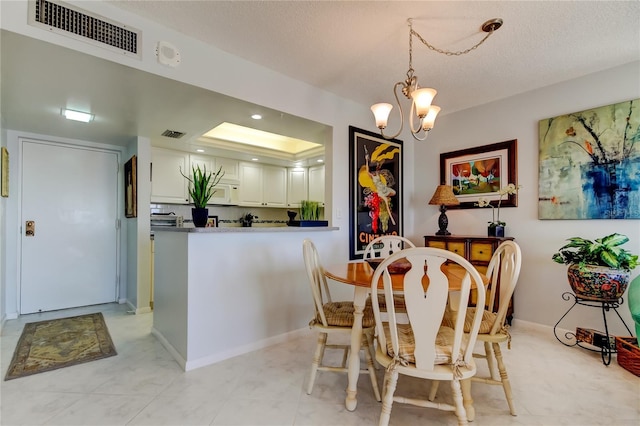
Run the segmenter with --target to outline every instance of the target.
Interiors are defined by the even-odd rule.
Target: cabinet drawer
[[[471,245],[470,255],[469,258],[472,263],[475,261],[489,262],[491,260],[493,249],[491,243],[483,243],[473,242]]]
[[[448,245],[447,250],[448,250],[457,254],[463,257],[465,257],[465,243],[463,242],[449,242]]]
[[[428,247],[431,247],[443,249],[447,250],[446,243],[443,241],[428,241]]]

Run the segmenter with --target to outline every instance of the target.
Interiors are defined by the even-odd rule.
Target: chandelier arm
[[[404,116],[402,106],[398,97],[397,90],[399,86],[405,87],[403,82],[397,82],[394,86],[394,94],[398,108],[401,122],[400,127],[397,133],[392,136],[388,136],[384,134],[384,129],[380,129],[381,136],[387,140],[394,139],[399,136],[403,129],[404,123]]]
[[[414,109],[415,103],[412,102],[412,104],[410,114],[410,122],[409,126],[410,126],[411,133],[414,139],[419,141],[423,141],[427,138],[428,134],[428,131],[424,130],[422,127],[422,125],[424,118],[419,119],[420,126],[416,129],[415,130],[413,125],[414,115]],[[417,135],[421,135],[420,134],[421,129],[425,136],[421,138]]]
[[[468,53],[476,49],[481,45],[493,34],[495,30],[490,30],[487,34],[480,42],[469,48],[462,51],[458,51],[454,52],[437,48],[429,43],[419,34],[411,28],[410,30],[411,34],[415,35],[422,43],[430,49],[438,53],[444,54],[448,56],[460,56]]]

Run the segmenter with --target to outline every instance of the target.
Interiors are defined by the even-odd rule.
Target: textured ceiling
[[[408,35],[407,18],[413,18],[414,29],[435,47],[452,51],[464,50],[480,41],[484,35],[480,28],[485,20],[500,17],[505,24],[481,46],[467,55],[447,56],[433,51],[414,39],[413,67],[422,87],[435,87],[439,91],[434,103],[442,107],[443,114],[475,106],[640,59],[640,2],[603,1],[269,1],[114,1],[110,3],[213,45],[232,54],[366,105],[393,100],[391,91],[394,83],[404,79],[408,66]]]

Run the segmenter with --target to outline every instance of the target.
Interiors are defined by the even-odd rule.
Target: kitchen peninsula
[[[302,254],[302,243],[305,238],[312,238],[320,244],[331,245],[332,231],[340,229],[335,227],[301,228],[296,227],[220,228],[186,228],[152,227],[155,236],[154,283],[154,315],[152,332],[168,350],[184,370],[188,371],[289,339],[307,331],[311,301]]]

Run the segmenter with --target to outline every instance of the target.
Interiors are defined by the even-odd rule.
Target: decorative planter
[[[567,274],[569,283],[573,291],[577,297],[584,299],[600,301],[617,301],[624,293],[629,283],[630,276],[630,272],[597,265],[586,265],[581,268],[577,264],[573,264],[568,267]]]
[[[206,227],[207,222],[208,218],[208,209],[206,208],[194,208],[196,207],[192,208],[192,219],[195,227]]]
[[[503,225],[497,225],[495,226],[489,226],[488,229],[488,236],[499,237],[504,237],[505,235],[505,226]]]

